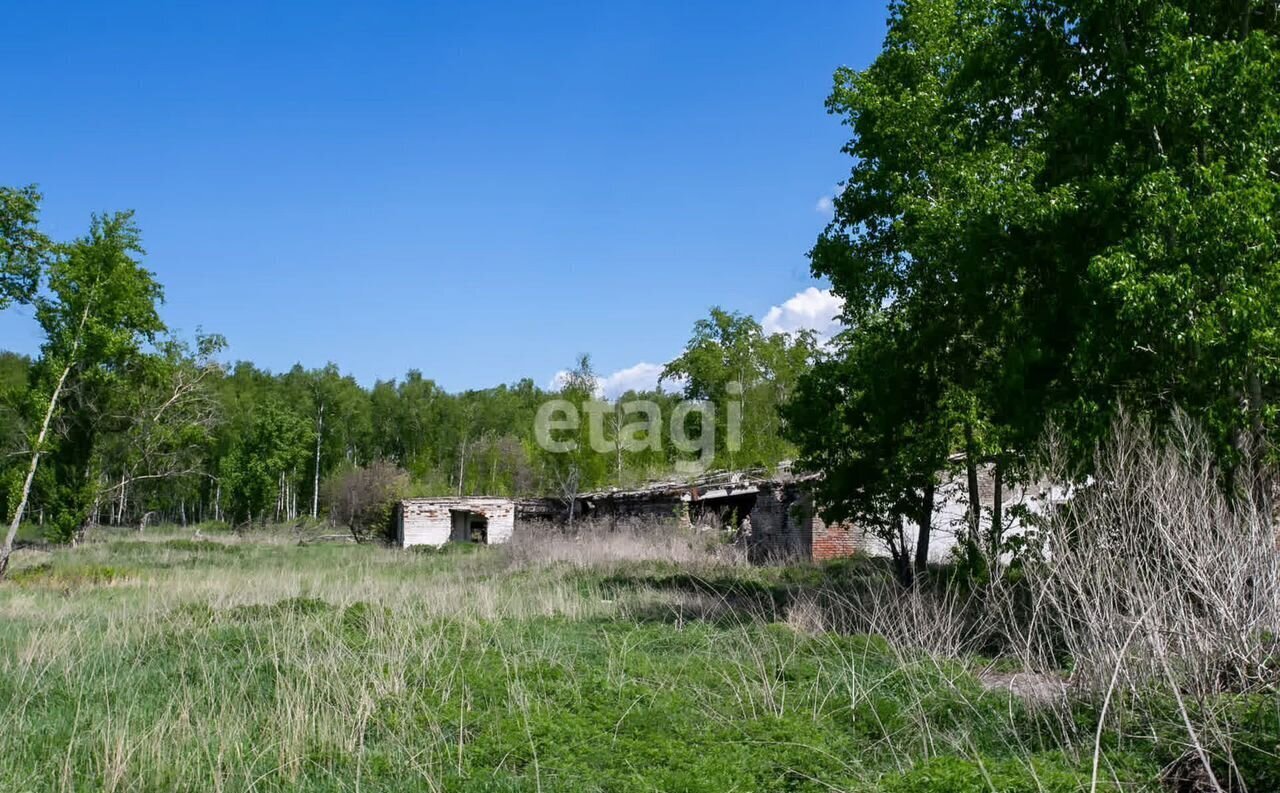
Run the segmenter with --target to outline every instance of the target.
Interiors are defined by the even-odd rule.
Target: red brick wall
[[[813,521],[812,546],[812,556],[815,561],[823,561],[854,556],[859,553],[861,536],[857,529],[847,524],[836,524],[829,527],[820,517],[814,516]]]

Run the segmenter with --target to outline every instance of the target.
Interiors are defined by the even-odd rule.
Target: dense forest
[[[591,447],[588,422],[580,422],[580,447],[572,454],[548,453],[535,442],[535,415],[547,400],[562,398],[579,407],[594,402],[607,441],[615,441],[631,421],[625,407],[639,399],[655,404],[661,416],[671,416],[682,398],[704,403],[737,400],[743,425],[740,442],[722,427],[726,412],[715,415],[717,461],[731,467],[772,467],[795,452],[784,436],[777,408],[821,350],[811,333],[766,335],[755,319],[717,309],[694,326],[686,351],[666,366],[664,389],[628,394],[603,404],[588,354],[550,389],[530,380],[452,394],[418,370],[365,387],[334,365],[272,373],[247,362],[225,363],[226,340],[210,333],[186,341],[169,335],[157,312],[163,289],[142,265],[141,233],[128,213],[95,218],[88,236],[63,245],[45,239],[38,230],[39,194],[34,187],[0,191],[7,238],[8,301],[31,302],[47,340],[38,359],[0,352],[0,512],[12,519],[25,493],[24,517],[53,539],[70,539],[92,524],[141,526],[149,522],[222,521],[234,525],[325,517],[353,476],[370,469],[394,473],[395,486],[406,495],[561,496],[672,475],[683,452],[669,441],[660,425],[649,426],[635,442],[604,452]]]

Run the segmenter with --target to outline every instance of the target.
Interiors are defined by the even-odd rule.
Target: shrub
[[[383,461],[375,461],[366,467],[350,469],[331,478],[326,484],[326,499],[335,522],[348,528],[357,542],[389,538],[394,507],[408,489],[409,477],[407,473],[393,464]]]
[[[1206,437],[1184,416],[1175,421],[1169,436],[1159,437],[1143,422],[1120,420],[1110,442],[1098,451],[1091,483],[1077,489],[1068,506],[1048,520],[1042,531],[1043,556],[1023,567],[1024,579],[1041,611],[1027,627],[1027,640],[1047,664],[1063,653],[1072,660],[1076,681],[1094,691],[1107,691],[1116,682],[1134,691],[1175,686],[1197,700],[1279,683],[1275,668],[1276,643],[1268,638],[1280,627],[1280,555],[1276,550],[1271,518],[1248,492],[1226,492]]]

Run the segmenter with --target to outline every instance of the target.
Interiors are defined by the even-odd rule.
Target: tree
[[[900,582],[909,586],[927,566],[938,474],[945,468],[954,433],[940,405],[942,384],[929,366],[904,367],[903,360],[919,360],[923,355],[910,345],[928,342],[904,335],[891,316],[873,320],[836,340],[838,354],[818,363],[802,380],[796,396],[784,409],[790,432],[802,451],[801,466],[824,472],[824,477],[814,483],[815,499],[831,521],[851,521],[882,541],[890,551]],[[908,520],[918,527],[914,539],[905,533]]]
[[[391,519],[396,502],[403,498],[408,490],[409,476],[404,470],[384,461],[374,461],[367,467],[350,469],[334,476],[327,484],[327,500],[334,521],[348,528],[357,542],[365,542],[389,531]]]
[[[52,250],[52,244],[38,229],[38,213],[41,196],[33,185],[23,188],[0,187],[0,312],[14,303],[28,303],[34,298],[38,284]],[[23,433],[22,397],[26,389],[30,361],[10,353],[4,353],[0,363],[0,436],[0,488],[0,515],[8,516],[10,502],[18,485],[9,472],[9,454],[18,444],[17,437]]]
[[[270,400],[257,407],[246,432],[237,438],[221,461],[221,473],[231,504],[231,515],[235,521],[266,521],[270,515],[276,520],[289,519],[297,515],[296,500],[297,485],[310,455],[313,439],[312,428],[308,419],[278,401]]]
[[[1207,421],[1228,469],[1248,445],[1276,459],[1267,439],[1278,416],[1272,404],[1280,377],[1280,180],[1275,164],[1280,153],[1280,18],[1263,2],[1097,2],[1078,0],[911,0],[893,5],[884,49],[869,68],[838,70],[828,108],[850,123],[853,166],[831,222],[810,253],[815,274],[830,278],[854,333],[890,334],[894,371],[928,371],[944,397],[936,409],[909,419],[914,427],[959,425],[953,445],[964,453],[973,482],[978,464],[990,464],[997,481],[1017,475],[1050,420],[1065,426],[1082,475],[1120,402],[1165,422],[1179,404]],[[997,499],[988,509],[990,550],[999,551],[1002,506]],[[831,386],[831,396],[850,407],[857,379]],[[894,407],[862,403],[860,409],[891,415]],[[983,509],[972,490],[975,529]]]
[[[87,385],[98,378],[108,378],[139,353],[140,346],[165,328],[155,309],[162,298],[162,288],[134,257],[142,253],[140,233],[130,212],[94,217],[88,235],[74,242],[48,265],[47,296],[36,297],[36,317],[46,336],[33,397],[42,407],[43,416],[30,443],[30,460],[5,539],[0,549],[0,580],[6,574],[14,538],[22,519],[41,460],[51,440],[49,431],[60,409],[65,390],[73,379]],[[88,504],[79,504],[75,513],[62,516],[67,521],[87,519]]]
[[[785,437],[778,412],[794,392],[801,376],[818,356],[818,347],[813,332],[766,335],[758,322],[747,316],[713,307],[709,317],[695,323],[693,333],[682,354],[664,367],[661,379],[683,381],[685,399],[708,402],[716,406],[716,450],[731,468],[774,465],[792,456],[795,450]],[[731,407],[740,411],[740,446],[738,433],[730,431]]]
[[[349,404],[344,403],[344,380],[335,364],[331,363],[319,370],[305,370],[297,364],[284,376],[282,385],[289,393],[290,402],[296,406],[309,405],[308,411],[313,418],[314,449],[311,470],[310,514],[313,519],[319,515],[320,485],[326,462],[323,453],[329,447],[328,463],[330,468],[335,461],[348,458],[347,449],[340,452],[332,448],[337,435],[344,434],[343,429],[352,418]]]
[[[570,526],[575,519],[578,496],[583,492],[602,485],[607,481],[610,459],[593,447],[590,421],[580,416],[576,426],[551,432],[552,441],[568,445],[565,450],[542,449],[544,475],[548,491],[554,493],[565,505]],[[597,398],[598,380],[588,354],[580,354],[574,367],[561,375],[560,399],[570,404],[579,414],[588,412]]]
[[[11,477],[9,472],[13,462],[20,456],[25,445],[25,434],[23,406],[33,363],[25,356],[9,352],[0,352],[0,515],[9,516],[10,483]]]
[[[119,386],[111,389],[104,415],[97,420],[110,431],[99,445],[97,466],[105,483],[96,499],[116,504],[113,523],[124,523],[131,494],[141,485],[153,492],[163,486],[210,477],[203,465],[221,416],[211,381],[222,373],[222,366],[215,357],[227,346],[219,335],[199,334],[194,349],[181,340],[170,338],[159,342],[155,353],[140,356],[122,371]],[[179,519],[185,522],[188,494],[194,497],[189,486],[180,494]]]

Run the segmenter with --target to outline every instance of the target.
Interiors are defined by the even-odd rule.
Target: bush
[[[1097,691],[1107,691],[1118,667],[1125,689],[1163,688],[1172,683],[1198,699],[1277,684],[1274,642],[1266,638],[1280,627],[1280,556],[1276,550],[1271,515],[1246,492],[1227,493],[1206,437],[1183,415],[1162,438],[1143,422],[1120,420],[1110,441],[1098,452],[1091,484],[1078,488],[1068,507],[1048,521],[1043,533],[1044,556],[1023,568],[1035,602],[1045,608],[1039,619],[1041,646],[1063,650],[1072,659],[1077,681]]]
[[[409,476],[405,471],[385,461],[375,461],[366,467],[350,469],[329,479],[325,487],[326,499],[335,522],[348,528],[357,542],[364,542],[374,539],[389,539],[395,504],[404,496],[409,484]]]

